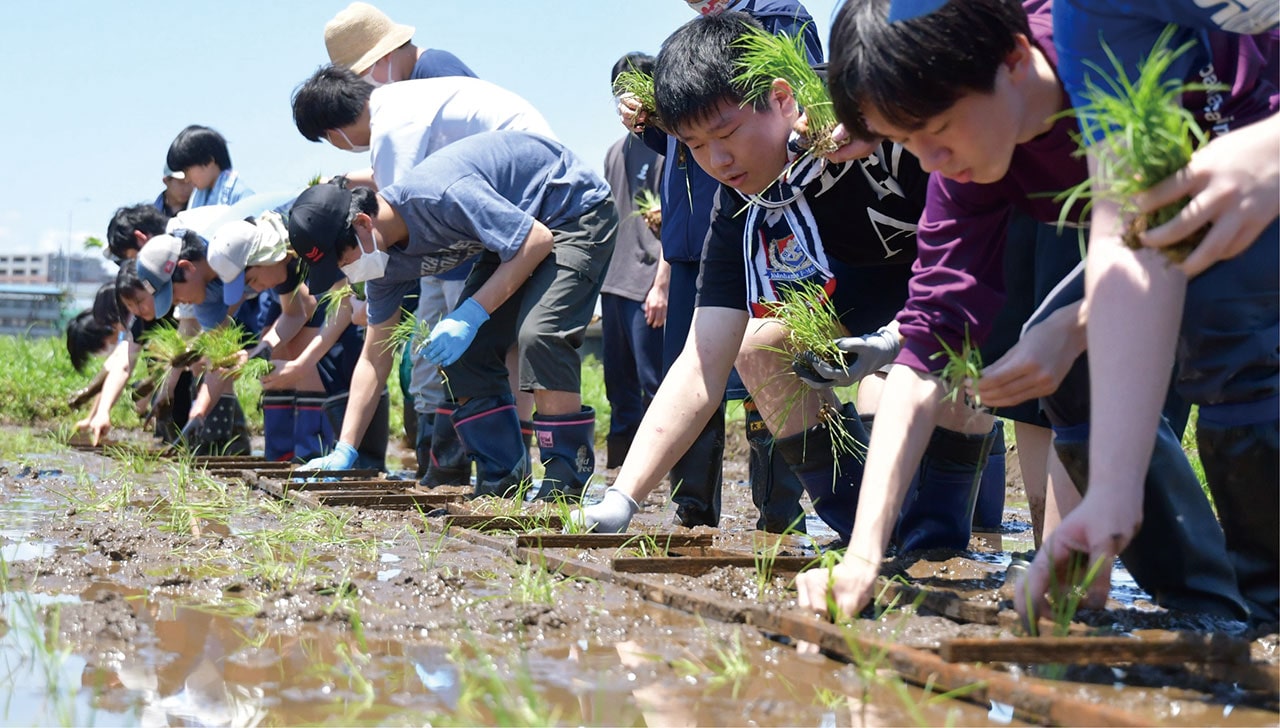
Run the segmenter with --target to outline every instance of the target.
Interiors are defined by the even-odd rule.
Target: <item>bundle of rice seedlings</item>
[[[734,43],[742,52],[738,62],[739,74],[733,81],[746,89],[746,100],[751,103],[767,96],[775,79],[781,78],[791,86],[797,102],[805,113],[808,125],[805,138],[811,153],[821,156],[836,150],[838,146],[832,139],[832,132],[837,124],[834,108],[826,85],[809,64],[804,42],[803,31],[794,36],[785,33],[773,34],[758,28],[752,28]]]
[[[941,337],[937,337],[939,344],[943,347],[943,351],[932,355],[930,360],[945,356],[947,360],[939,376],[948,390],[943,400],[954,402],[962,401],[976,409],[982,410],[981,397],[975,393],[971,399],[965,392],[969,382],[978,380],[981,376],[983,365],[981,354],[977,346],[973,345],[966,324],[964,340],[959,350],[952,348]]]
[[[327,325],[335,319],[343,302],[353,297],[359,300],[364,300],[364,283],[352,284],[346,281],[340,286],[336,286],[322,294],[319,298],[319,304],[325,307],[325,321]]]
[[[662,211],[660,197],[651,190],[646,188],[640,191],[634,198],[635,210],[634,214],[641,217],[655,236],[660,236],[662,217]]]
[[[407,345],[411,347],[410,351],[411,355],[417,355],[425,345],[430,334],[431,326],[428,322],[419,318],[412,312],[402,309],[400,321],[393,328],[389,337],[384,345],[384,351],[396,350],[400,347]]]
[[[234,323],[202,332],[192,343],[193,349],[206,359],[210,368],[222,370],[234,380],[245,376],[260,378],[271,371],[271,362],[263,359],[250,359],[242,364],[239,360],[248,338],[247,333],[241,325]]]
[[[614,82],[614,92],[619,96],[629,94],[633,95],[640,104],[640,108],[637,113],[637,124],[652,124],[660,126],[656,110],[653,76],[632,67],[620,73]]]
[[[1079,200],[1086,199],[1085,213],[1098,198],[1117,203],[1126,222],[1120,236],[1129,249],[1141,249],[1139,235],[1172,219],[1188,202],[1187,197],[1150,213],[1140,215],[1132,201],[1134,196],[1162,181],[1187,165],[1193,153],[1208,140],[1192,113],[1179,103],[1184,92],[1223,89],[1222,85],[1188,84],[1181,80],[1164,78],[1175,60],[1193,45],[1192,41],[1173,51],[1168,48],[1175,28],[1171,25],[1160,35],[1150,54],[1140,63],[1136,79],[1131,79],[1122,63],[1104,42],[1102,46],[1113,66],[1114,76],[1092,63],[1091,68],[1104,81],[1102,87],[1089,80],[1085,92],[1089,104],[1075,110],[1081,128],[1079,156],[1086,153],[1085,139],[1098,139],[1092,145],[1099,163],[1097,176],[1063,193],[1058,199],[1065,202],[1060,223],[1064,223],[1070,210]],[[1207,225],[1182,242],[1160,249],[1171,261],[1182,262],[1205,236]]]
[[[150,396],[158,387],[163,386],[171,371],[188,366],[198,359],[198,355],[189,349],[189,343],[172,322],[164,321],[148,330],[142,337],[142,356],[146,374],[134,389],[134,398],[140,399]]]

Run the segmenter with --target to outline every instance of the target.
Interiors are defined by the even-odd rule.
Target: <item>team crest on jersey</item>
[[[777,281],[791,281],[802,280],[813,277],[819,273],[815,264],[797,242],[794,233],[779,239],[766,241],[765,245],[768,262],[768,278]]]

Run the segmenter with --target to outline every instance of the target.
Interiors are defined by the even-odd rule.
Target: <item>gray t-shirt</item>
[[[612,189],[619,216],[617,238],[611,264],[602,286],[602,292],[635,301],[643,301],[651,288],[656,275],[658,262],[662,254],[661,241],[653,235],[644,219],[636,211],[635,197],[643,190],[648,190],[656,195],[662,157],[648,147],[636,135],[628,134],[608,149],[604,164],[605,176]]]
[[[608,184],[559,142],[522,131],[497,131],[474,135],[450,144],[422,161],[401,179],[378,194],[405,220],[409,239],[391,247],[385,276],[366,284],[370,323],[383,323],[395,313],[405,292],[417,288],[420,277],[446,272],[483,250],[492,252],[505,262],[512,258],[528,236],[535,220],[552,229],[567,225],[610,197]]]

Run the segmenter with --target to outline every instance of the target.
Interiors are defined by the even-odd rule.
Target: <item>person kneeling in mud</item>
[[[675,32],[663,45],[654,70],[656,109],[670,131],[687,144],[698,164],[722,183],[716,217],[703,255],[696,312],[687,344],[647,412],[617,480],[601,502],[574,512],[585,526],[604,532],[625,531],[642,500],[692,441],[715,408],[734,362],[776,441],[775,445],[804,485],[818,514],[846,542],[852,530],[863,471],[859,452],[869,439],[860,411],[874,411],[880,368],[892,362],[900,344],[893,317],[906,300],[912,260],[916,258],[916,222],[924,205],[926,176],[915,159],[896,144],[874,144],[842,153],[867,157],[834,164],[805,153],[793,142],[793,126],[801,116],[791,85],[776,78],[763,98],[751,103],[740,76],[738,39],[759,25],[744,13],[729,12],[695,19]],[[992,418],[958,406],[953,421],[942,422],[932,444],[960,466],[922,470],[919,501],[904,512],[899,542],[902,550],[967,546],[970,533],[970,488],[986,454]],[[792,356],[779,354],[789,331],[772,316],[772,305],[806,282],[806,288],[826,291],[846,331],[869,333],[840,342],[852,366],[838,373],[847,384],[861,381],[858,406],[840,405],[831,393],[811,391],[792,374]],[[974,425],[976,432],[945,428]]]
[[[476,495],[514,496],[528,476],[528,456],[507,378],[505,351],[519,341],[521,389],[535,394],[534,430],[547,471],[537,497],[580,496],[594,469],[594,410],[581,404],[579,348],[612,253],[618,218],[607,184],[562,144],[527,132],[503,131],[472,135],[429,156],[398,181],[379,192],[336,184],[317,185],[303,192],[289,214],[290,245],[308,265],[307,282],[312,292],[329,290],[341,270],[351,282],[366,282],[369,328],[355,372],[342,432],[334,453],[306,464],[313,469],[341,469],[351,466],[376,396],[389,372],[393,356],[387,344],[402,315],[398,305],[404,294],[418,288],[420,276],[441,274],[480,253],[455,310],[432,327],[419,355],[444,369],[450,392],[461,403],[451,417],[467,454],[477,465]]]

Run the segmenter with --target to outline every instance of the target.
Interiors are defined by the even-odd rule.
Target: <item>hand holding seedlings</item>
[[[803,572],[796,577],[796,585],[798,592],[797,604],[801,609],[827,619],[838,621],[857,615],[873,598],[876,580],[879,574],[879,560],[874,561],[847,554],[840,562],[829,568],[818,568]]]
[[[975,398],[990,407],[1008,407],[1055,392],[1085,348],[1085,325],[1081,317],[1082,305],[1076,304],[1060,309],[1040,323],[1027,329],[1016,344],[996,362],[981,370],[981,376],[973,385]]]
[[[1162,248],[1178,243],[1207,225],[1211,226],[1201,243],[1180,266],[1188,276],[1195,276],[1217,261],[1232,258],[1244,251],[1280,214],[1280,114],[1217,138],[1193,154],[1189,163],[1171,176],[1134,198],[1139,213],[1148,214],[1181,200],[1189,200],[1184,208],[1169,221],[1138,235],[1142,244],[1149,247]]]
[[[843,353],[843,365],[828,363],[811,351],[805,351],[800,356],[804,366],[794,366],[795,373],[811,387],[818,389],[849,386],[893,362],[901,348],[901,342],[895,322],[869,334],[855,337],[842,337],[833,340],[833,345]]]

